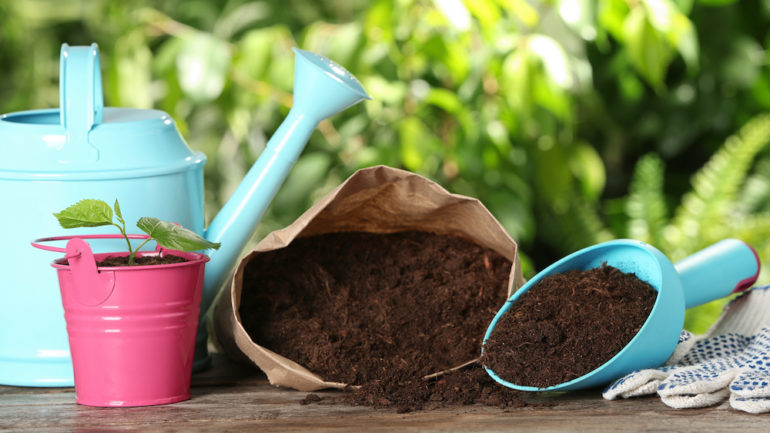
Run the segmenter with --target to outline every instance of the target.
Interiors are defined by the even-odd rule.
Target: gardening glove
[[[611,384],[603,393],[603,397],[609,400],[658,393],[664,403],[675,408],[705,407],[720,403],[729,397],[730,405],[735,409],[753,413],[770,412],[770,286],[763,286],[745,293],[728,304],[717,321],[704,336],[695,336],[684,330],[675,351],[663,367],[635,371]]]

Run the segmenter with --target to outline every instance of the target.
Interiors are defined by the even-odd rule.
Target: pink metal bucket
[[[53,261],[52,266],[57,270],[73,364],[76,398],[77,403],[92,406],[111,407],[144,406],[166,404],[189,399],[192,367],[205,264],[210,259],[202,254],[160,249],[138,253],[137,257],[172,254],[186,258],[187,262],[160,265],[120,267],[97,267],[96,262],[110,256],[125,256],[129,253],[93,253],[84,239],[122,237],[118,235],[56,236],[36,240],[32,246],[51,251],[64,252],[66,257]],[[69,239],[65,249],[37,243]],[[133,239],[148,238],[143,235],[129,235]]]

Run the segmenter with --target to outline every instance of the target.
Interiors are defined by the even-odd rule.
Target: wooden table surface
[[[233,364],[221,356],[215,356],[212,369],[193,375],[192,399],[171,405],[137,408],[98,408],[76,405],[73,388],[29,388],[0,386],[0,430],[27,432],[66,432],[131,431],[188,432],[207,431],[348,432],[456,432],[464,431],[481,432],[516,431],[537,432],[566,431],[601,432],[607,431],[676,432],[709,432],[733,430],[745,432],[770,432],[770,415],[753,415],[731,410],[727,404],[705,409],[676,410],[667,407],[656,397],[614,401],[604,401],[598,390],[575,393],[546,394],[527,394],[528,407],[507,410],[477,405],[399,414],[394,410],[380,410],[345,405],[334,401],[339,392],[333,391],[316,393],[323,398],[321,402],[304,405],[299,403],[308,393],[272,387],[258,371]]]

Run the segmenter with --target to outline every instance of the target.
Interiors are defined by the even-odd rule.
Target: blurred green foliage
[[[770,108],[769,2],[716,0],[331,0],[196,0],[192,1],[106,0],[0,0],[0,112],[58,106],[58,53],[61,42],[79,45],[100,43],[106,100],[108,106],[155,107],[171,113],[191,147],[206,152],[206,209],[209,220],[232,191],[292,105],[293,45],[329,56],[357,76],[374,99],[322,122],[265,216],[255,239],[288,223],[358,168],[382,163],[427,175],[453,192],[478,197],[521,245],[527,275],[575,249],[617,237],[630,237],[651,242],[675,261],[723,237],[740,237],[755,246],[763,260],[770,256],[770,118],[762,114]],[[712,321],[720,302],[688,314],[688,327],[700,332]]]

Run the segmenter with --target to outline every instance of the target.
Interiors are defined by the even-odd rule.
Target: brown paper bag
[[[477,199],[450,193],[434,182],[413,173],[384,166],[376,166],[358,171],[313,206],[286,228],[272,232],[242,259],[235,272],[230,286],[217,302],[214,312],[214,328],[220,347],[230,359],[253,362],[265,372],[271,384],[309,391],[327,388],[344,388],[346,384],[327,381],[298,364],[261,346],[250,338],[242,324],[239,312],[241,301],[244,270],[249,261],[262,253],[282,248],[288,245],[296,238],[334,232],[357,231],[376,233],[391,233],[409,230],[415,230],[459,237],[495,251],[512,262],[508,291],[509,295],[524,283],[521,272],[517,245],[501,225]]]

